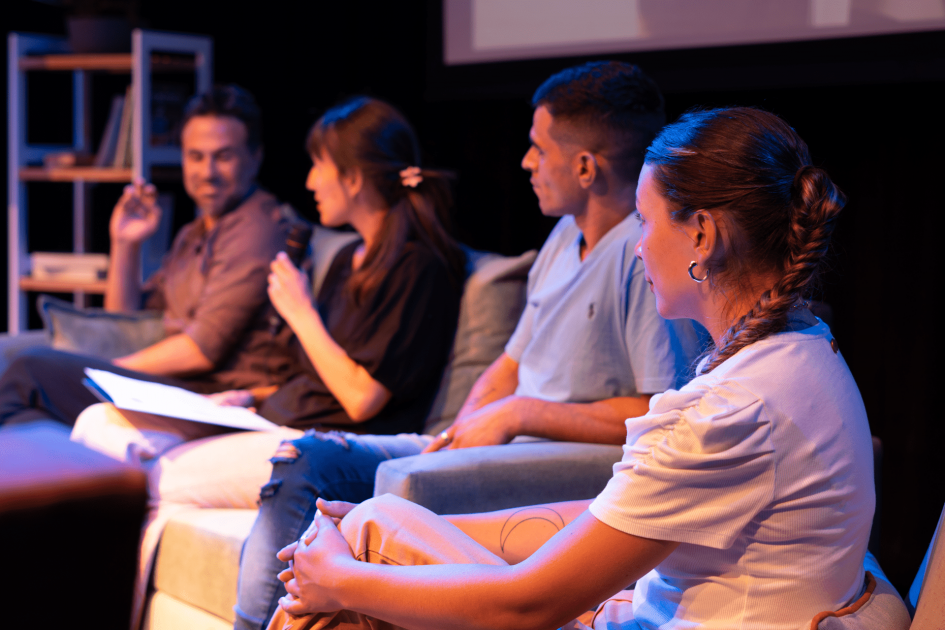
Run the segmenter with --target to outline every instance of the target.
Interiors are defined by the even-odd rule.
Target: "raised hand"
[[[109,229],[113,243],[131,245],[139,244],[155,233],[159,225],[161,216],[161,210],[157,203],[157,189],[151,184],[146,183],[140,179],[136,179],[133,183],[126,186],[112,213]]]
[[[294,328],[293,322],[298,315],[305,312],[312,311],[312,298],[308,277],[295,267],[284,252],[279,252],[271,264],[271,271],[268,277],[268,294],[271,302],[282,317]]]

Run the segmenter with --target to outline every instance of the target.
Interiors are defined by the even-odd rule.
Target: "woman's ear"
[[[364,179],[363,174],[360,168],[354,168],[349,170],[340,177],[341,182],[344,186],[350,198],[356,197],[364,188]]]
[[[690,238],[693,248],[693,257],[701,266],[707,261],[715,258],[720,255],[724,247],[721,226],[713,214],[705,210],[696,210],[683,225],[684,230]]]

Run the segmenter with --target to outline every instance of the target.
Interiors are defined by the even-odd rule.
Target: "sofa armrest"
[[[4,333],[0,334],[0,374],[5,372],[10,363],[15,359],[18,354],[27,349],[41,346],[45,347],[50,345],[48,333],[44,330],[32,330],[22,332],[17,335],[11,335]]]
[[[376,475],[375,496],[391,493],[419,504],[438,514],[472,513],[567,500],[589,499],[599,494],[611,477],[613,464],[621,459],[623,452],[621,446],[562,442],[537,441],[504,445],[451,450],[391,460],[381,463]]]

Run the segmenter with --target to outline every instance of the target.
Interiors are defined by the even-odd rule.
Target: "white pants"
[[[149,474],[149,509],[142,532],[131,627],[136,628],[140,620],[147,586],[157,546],[166,523],[177,513],[190,508],[256,508],[260,489],[270,479],[272,468],[270,461],[282,441],[300,438],[302,431],[286,428],[268,432],[221,432],[227,430],[220,427],[149,414],[119,410],[110,404],[97,404],[83,411],[76,422],[71,439],[116,459],[143,467]]]

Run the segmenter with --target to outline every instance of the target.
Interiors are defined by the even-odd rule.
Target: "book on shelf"
[[[129,85],[125,94],[119,133],[116,145],[116,150],[112,165],[117,168],[127,168],[131,167],[132,155],[132,138],[133,112],[134,102],[132,90],[132,85]]]
[[[102,167],[112,166],[115,158],[122,119],[125,99],[125,95],[115,95],[113,98],[109,115],[95,158],[93,166]]]
[[[45,280],[66,282],[89,283],[96,282],[106,278],[109,258],[107,254],[41,252],[35,252],[30,254],[31,277],[37,280]]]

